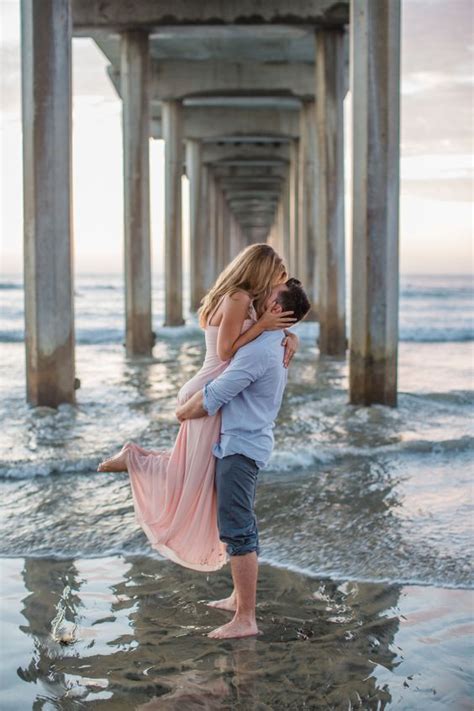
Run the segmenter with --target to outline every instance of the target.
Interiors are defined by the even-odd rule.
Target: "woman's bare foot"
[[[207,637],[218,639],[233,638],[237,638],[261,634],[257,627],[256,621],[243,618],[240,618],[236,615],[229,623],[217,628],[209,633]]]
[[[235,591],[229,597],[224,599],[209,602],[206,604],[210,607],[222,609],[235,612],[237,605]]]
[[[97,467],[97,471],[102,472],[120,472],[128,470],[127,459],[127,452],[134,446],[133,443],[127,442],[117,454],[101,462]]]

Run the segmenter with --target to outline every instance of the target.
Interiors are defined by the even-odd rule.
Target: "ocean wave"
[[[399,342],[406,342],[433,343],[450,342],[469,342],[474,341],[474,330],[470,327],[451,328],[446,327],[425,329],[419,327],[410,329],[404,328],[400,329]]]
[[[439,329],[427,330],[414,329],[401,331],[399,342],[440,343],[457,343],[474,341],[474,331],[470,329]],[[123,329],[115,328],[94,328],[86,329],[76,328],[76,345],[112,344],[125,342],[125,335]],[[183,326],[173,327],[155,326],[155,332],[158,339],[171,340],[178,340],[198,334],[202,334],[202,330],[196,323],[189,323]],[[0,330],[0,343],[20,343],[24,341],[24,329],[15,329],[9,330]],[[305,324],[295,331],[304,342],[312,341],[317,338],[318,330],[317,324]]]
[[[336,568],[329,570],[316,567],[300,565],[280,560],[273,555],[266,555],[264,551],[259,555],[259,562],[283,570],[287,570],[305,577],[320,580],[329,580],[342,584],[348,582],[425,587],[440,587],[452,589],[469,590],[474,589],[474,584],[454,579],[445,575],[434,575],[424,578],[417,574],[415,570],[410,574],[403,576],[390,575],[380,576],[375,575],[371,576],[349,574],[342,569]],[[74,549],[60,550],[53,547],[44,549],[40,551],[13,551],[0,549],[0,558],[7,559],[68,560],[72,559],[81,560],[102,560],[108,558],[147,558],[157,560],[167,560],[145,542],[142,546],[137,546],[135,542],[128,547],[126,545],[114,546],[91,550],[78,547]]]
[[[89,345],[112,344],[123,343],[125,339],[125,335],[122,329],[108,328],[102,328],[100,329],[76,329],[75,335],[76,345]],[[0,343],[23,343],[25,339],[25,334],[24,330],[15,330],[0,330]]]
[[[421,454],[430,454],[439,455],[474,451],[474,438],[467,434],[459,438],[437,441],[417,439],[371,447],[360,447],[348,445],[324,445],[312,447],[300,447],[296,450],[276,449],[263,475],[273,475],[281,473],[307,470],[317,465],[326,465],[348,457],[364,459],[387,455],[407,456]],[[78,475],[97,474],[97,464],[103,457],[100,453],[93,457],[87,457],[67,459],[58,457],[53,459],[28,459],[0,462],[0,480],[15,480],[28,479],[36,477],[57,476],[74,474]]]
[[[7,281],[9,282],[0,282],[0,290],[16,290],[23,289],[23,283],[21,282],[13,282]]]
[[[369,447],[325,445],[314,448],[302,447],[296,451],[292,450],[276,450],[273,454],[267,469],[273,473],[292,471],[300,469],[307,469],[317,464],[327,464],[346,457],[359,458],[370,458],[388,454],[413,455],[422,453],[431,454],[438,454],[459,452],[474,451],[474,438],[467,434],[459,438],[437,441],[417,439],[398,442],[398,443]]]

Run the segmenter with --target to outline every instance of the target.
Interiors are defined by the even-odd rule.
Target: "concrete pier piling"
[[[318,207],[319,321],[320,325],[319,348],[322,353],[330,355],[344,355],[346,351],[345,284],[344,180],[343,101],[344,97],[343,60],[343,34],[338,30],[323,30],[316,32],[316,76],[318,147]]]
[[[353,233],[351,341],[350,352],[350,401],[355,404],[379,403],[395,406],[397,402],[397,376],[399,265],[398,237],[399,231],[399,152],[400,116],[400,2],[396,0],[384,0],[374,3],[369,0],[353,0],[351,19],[351,80],[353,100]]]
[[[296,274],[298,269],[299,219],[299,208],[299,146],[297,140],[292,140],[290,147],[290,157],[289,174],[288,178],[289,182],[289,221],[290,225],[289,236],[290,234],[289,245],[288,266],[291,274]]]
[[[165,325],[183,325],[182,167],[189,178],[190,305],[194,312],[222,269],[241,249],[252,243],[269,241],[285,258],[290,274],[303,280],[313,304],[312,317],[319,321],[319,350],[325,356],[345,357],[347,347],[345,301],[344,152],[343,105],[350,70],[353,105],[353,263],[350,362],[350,397],[352,402],[395,404],[397,368],[400,0],[293,0],[290,14],[286,0],[195,3],[190,0],[130,3],[126,0],[22,0],[23,121],[24,125],[26,350],[28,401],[40,404],[74,402],[74,333],[72,289],[71,182],[71,36],[92,37],[110,63],[107,72],[123,104],[124,201],[126,336],[127,356],[151,355],[152,342],[149,156],[149,138],[165,140],[164,271]]]
[[[24,279],[25,301],[26,393],[29,404],[56,407],[59,403],[75,401],[75,353],[73,290],[72,194],[71,171],[71,45],[72,19],[68,0],[46,0],[40,4],[32,0],[22,0],[21,7],[23,170],[24,200]]]
[[[184,324],[183,311],[182,222],[182,187],[183,149],[182,106],[179,100],[169,100],[162,103],[163,133],[165,144],[165,288],[165,326],[176,326]]]
[[[205,293],[205,253],[204,249],[206,233],[206,229],[200,219],[200,213],[203,212],[202,191],[203,168],[202,163],[202,150],[201,141],[189,138],[186,142],[186,171],[189,182],[189,228],[190,266],[190,303],[192,311],[197,311],[201,300]]]
[[[121,86],[123,102],[123,150],[124,172],[124,256],[126,335],[126,351],[128,356],[150,356],[153,347],[152,326],[151,287],[150,211],[149,156],[149,45],[148,34],[141,30],[123,32],[121,36]]]

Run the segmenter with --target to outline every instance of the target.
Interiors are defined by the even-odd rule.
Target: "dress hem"
[[[183,559],[171,548],[162,543],[158,543],[152,542],[149,538],[151,547],[165,557],[182,566],[199,572],[215,572],[221,569],[229,560],[230,556],[227,554],[226,559],[221,564],[215,565],[209,565],[189,562]],[[147,528],[146,523],[138,518],[137,521],[143,529]]]

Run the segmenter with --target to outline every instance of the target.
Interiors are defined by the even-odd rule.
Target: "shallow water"
[[[275,564],[314,575],[348,579],[470,587],[472,583],[472,478],[474,418],[472,312],[469,278],[408,277],[401,283],[401,333],[409,336],[399,347],[399,397],[398,408],[349,406],[347,359],[321,357],[316,345],[317,323],[298,326],[302,347],[291,365],[288,389],[275,431],[276,447],[268,469],[261,472],[257,500],[263,559]],[[102,556],[114,553],[147,553],[150,549],[134,518],[127,474],[97,474],[97,462],[131,439],[155,448],[171,447],[178,428],[174,415],[176,390],[199,368],[203,358],[203,338],[193,319],[182,329],[159,329],[153,359],[136,362],[125,359],[123,345],[110,335],[121,328],[123,294],[117,278],[91,277],[76,280],[78,332],[95,336],[77,347],[77,374],[81,381],[77,407],[31,408],[25,404],[23,344],[15,341],[15,332],[21,331],[22,293],[14,281],[4,282],[6,339],[0,346],[2,356],[0,486],[3,526],[0,554],[8,556]],[[158,322],[163,299],[159,290],[153,295]],[[411,329],[415,313],[423,328]]]
[[[128,361],[123,350],[123,292],[118,277],[81,277],[76,281],[77,375],[82,380],[76,407],[32,408],[25,404],[22,288],[18,277],[0,283],[3,305],[0,323],[0,504],[2,516],[1,557],[2,709],[99,709],[155,711],[163,709],[383,709],[469,709],[474,688],[472,662],[472,588],[474,371],[473,301],[472,280],[465,277],[405,277],[401,286],[398,408],[349,406],[347,359],[321,357],[317,347],[317,323],[298,326],[302,345],[291,366],[287,391],[275,430],[276,446],[269,468],[259,474],[257,505],[262,551],[258,596],[258,614],[262,637],[212,643],[205,634],[227,619],[226,613],[206,608],[205,599],[224,596],[229,590],[229,571],[206,576],[179,567],[154,555],[134,517],[127,474],[96,473],[97,463],[130,439],[154,448],[171,447],[178,429],[174,414],[176,392],[203,362],[203,338],[192,317],[182,329],[161,329],[163,291],[154,291],[154,326],[158,336],[152,359]],[[74,641],[70,646],[60,645],[51,630],[61,620]]]
[[[383,709],[391,705],[398,709],[469,709],[474,688],[469,660],[472,649],[472,595],[469,591],[321,580],[262,565],[259,579],[257,617],[262,636],[238,640],[213,641],[206,636],[209,630],[229,620],[229,613],[208,608],[205,601],[229,593],[229,579],[225,572],[205,576],[158,559],[128,556],[99,559],[53,560],[32,558],[3,560],[2,630],[9,645],[2,645],[2,709],[101,709],[150,711],[196,709],[248,711],[255,709]],[[59,612],[64,615],[64,630],[74,630],[74,643],[65,647],[52,637],[50,622]]]

